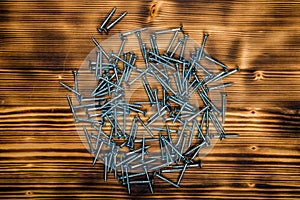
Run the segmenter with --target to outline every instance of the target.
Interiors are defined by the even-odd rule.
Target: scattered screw
[[[183,27],[173,29],[157,31],[150,35],[151,51],[146,45],[146,41],[142,41],[141,32],[147,30],[147,28],[136,29],[125,33],[120,33],[121,43],[117,53],[107,53],[95,38],[91,39],[98,49],[96,53],[96,61],[88,61],[88,68],[95,76],[98,83],[87,98],[82,96],[78,89],[77,71],[73,71],[74,77],[74,89],[62,82],[60,84],[75,95],[79,104],[74,104],[68,94],[67,98],[75,123],[83,123],[83,129],[90,151],[93,156],[93,164],[100,160],[105,164],[104,171],[104,180],[106,181],[109,173],[114,171],[114,176],[127,185],[128,193],[132,184],[149,184],[149,189],[153,194],[153,177],[156,176],[178,188],[187,169],[193,167],[201,167],[201,162],[197,163],[197,157],[202,148],[211,144],[211,139],[218,137],[222,139],[229,137],[236,137],[238,134],[226,134],[222,125],[225,121],[226,103],[226,93],[221,93],[222,101],[222,106],[220,111],[211,97],[209,91],[220,89],[232,85],[232,82],[218,85],[214,83],[240,70],[239,68],[228,71],[227,66],[204,53],[205,44],[209,34],[204,34],[201,48],[195,48],[195,52],[187,52],[188,46],[188,34],[182,34]],[[149,101],[126,102],[126,86],[133,86],[140,78]],[[135,64],[140,65],[140,60],[134,52],[123,52],[125,44],[130,34],[135,34],[142,54],[142,58],[146,64],[145,68],[135,66]],[[98,30],[107,32],[128,13],[125,12],[109,25],[105,27],[117,8],[113,9]],[[168,46],[164,54],[159,53],[164,51],[159,48],[159,34],[173,33]],[[202,58],[223,67],[223,71],[219,73],[211,72],[199,62]],[[179,177],[176,183],[160,175],[169,172],[180,172]],[[188,97],[197,92],[204,105],[198,108]],[[145,180],[128,180],[132,177],[144,176]],[[154,114],[145,110],[155,105]],[[175,41],[180,34],[184,36],[174,45]],[[217,130],[217,135],[210,131],[211,127]],[[161,118],[164,123],[162,127],[157,121]],[[151,150],[159,146],[160,153]],[[128,169],[138,171],[129,175]],[[174,56],[181,45],[181,49],[179,55]],[[82,116],[81,110],[85,111],[86,117]],[[217,115],[223,116],[221,123]],[[134,77],[134,71],[140,73]],[[153,85],[150,80],[157,80]],[[189,59],[184,58],[190,53]],[[131,125],[126,122],[131,119]],[[130,127],[127,133],[126,126]],[[152,126],[154,122],[159,125]],[[141,120],[140,114],[144,115]],[[95,130],[97,135],[93,134]],[[180,125],[179,129],[175,128]],[[87,128],[89,124],[91,128]]]
[[[104,27],[115,12],[116,11],[116,7],[114,7],[109,14],[105,20],[100,27],[99,29],[98,27],[98,31],[101,33],[104,29]]]

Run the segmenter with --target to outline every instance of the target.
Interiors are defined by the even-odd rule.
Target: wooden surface
[[[154,14],[150,17],[150,9],[154,2],[148,1],[113,1],[89,0],[17,1],[0,1],[0,37],[1,41],[0,66],[0,199],[64,199],[110,199],[114,198],[137,199],[189,199],[193,198],[208,199],[300,199],[299,119],[300,115],[300,1],[265,1],[261,0],[237,1],[158,1]],[[112,29],[111,34],[146,26],[177,27],[182,23],[191,38],[201,43],[203,31],[210,34],[207,44],[207,52],[231,67],[240,66],[241,72],[227,79],[236,83],[228,89],[228,112],[225,127],[228,133],[240,133],[240,138],[228,139],[217,143],[211,153],[203,159],[203,168],[199,170],[189,170],[185,175],[180,188],[175,188],[157,179],[154,188],[155,193],[150,195],[147,187],[136,188],[132,195],[128,195],[127,190],[110,175],[106,184],[103,179],[103,166],[99,164],[92,166],[92,159],[79,139],[65,96],[67,92],[57,84],[61,80],[72,85],[72,69],[78,69],[86,56],[94,46],[90,40],[93,35],[101,42],[110,35],[100,35],[96,30],[113,6],[117,6],[117,14],[128,10],[128,15]]]

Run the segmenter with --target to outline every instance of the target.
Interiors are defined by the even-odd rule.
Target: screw
[[[222,75],[217,78],[214,78],[209,81],[205,83],[205,85],[211,82],[214,82],[224,78],[236,72],[239,72],[240,70],[240,69],[238,66],[237,68],[229,72],[222,73]]]
[[[187,137],[187,134],[184,134],[183,137],[182,145],[181,148],[180,152],[182,155],[184,150]]]
[[[145,78],[143,78],[142,82],[145,90],[147,94],[148,98],[151,103],[154,102],[154,98],[152,93],[148,86],[150,85],[148,84],[147,83],[147,82]]]
[[[142,163],[134,165],[129,168],[134,169],[135,169],[135,168],[148,165],[148,164],[156,161],[158,159],[156,158],[154,159],[152,159]]]
[[[107,156],[108,155],[105,155],[104,160],[104,180],[106,183],[107,179],[107,163],[108,165],[107,161],[108,163]]]
[[[122,52],[127,39],[124,35],[122,38],[121,36],[121,40],[122,40],[117,56],[118,54],[118,57],[120,57]],[[118,58],[116,58],[115,63],[116,66],[118,62]]]
[[[137,32],[141,32],[147,30],[147,28],[138,28],[140,29],[136,29],[128,32],[122,33],[120,33],[120,37],[129,35],[133,34]]]
[[[179,47],[182,42],[183,44],[183,40],[179,39],[178,40],[178,41],[173,50],[169,57],[173,57]]]
[[[115,12],[116,11],[116,7],[114,7],[110,13],[102,24],[100,28],[98,28],[98,31],[101,33],[104,29],[104,27],[109,20]]]
[[[219,110],[209,98],[203,93],[200,94],[200,95],[202,98],[203,99],[209,104],[210,104],[213,109],[218,113],[219,116],[221,113]]]
[[[208,90],[212,90],[219,89],[230,86],[234,85],[233,84],[233,82],[229,82],[227,83],[226,83],[215,86],[207,88]]]
[[[122,16],[121,14],[118,18],[105,28],[103,28],[105,32],[107,32],[117,23],[124,17],[125,17],[127,13],[126,10],[123,14],[122,12]]]
[[[185,160],[185,157],[179,152],[178,151],[174,146],[163,137],[162,136],[163,141],[167,144],[173,149],[175,153],[179,155],[182,160]]]
[[[149,177],[149,175],[147,171],[147,167],[145,166],[143,167],[148,181],[149,185],[149,187],[152,194],[153,192],[151,181]]]
[[[164,30],[160,31],[156,31],[155,34],[157,35],[166,33],[182,31],[183,33],[184,29],[182,25],[181,27],[172,29]]]
[[[164,153],[165,155],[164,150],[164,145],[165,147],[164,143],[161,138],[162,136],[163,135],[159,134],[159,140],[161,155],[161,159],[164,160],[165,160],[165,158]]]
[[[174,43],[177,36],[179,32],[178,30],[176,31],[175,31],[173,36],[166,51],[165,55],[168,55],[170,50]]]
[[[154,172],[154,176],[156,176],[161,179],[165,181],[178,188],[179,186],[180,185],[176,184],[170,180],[164,177],[156,172]]]
[[[93,154],[94,152],[90,138],[90,135],[89,137],[88,131],[87,131],[85,126],[83,126],[83,129],[87,140],[90,148],[90,152]]]
[[[155,53],[151,51],[149,51],[149,55],[150,54],[156,58],[157,61],[158,59],[164,62],[165,63],[160,62],[160,64],[164,65],[165,64],[171,65],[172,63],[165,59],[161,56],[160,55]]]
[[[180,63],[181,64],[184,62],[182,61],[171,57],[165,56],[167,55],[162,55],[162,59],[163,58],[169,61],[175,62],[176,64]]]
[[[167,111],[166,109],[165,111],[166,107],[165,105],[162,109],[161,107],[161,110],[150,117],[147,122],[148,124],[147,123],[148,126],[158,119],[160,117],[164,115]]]
[[[198,154],[205,143],[208,147],[208,143],[206,142],[202,142],[202,143],[198,145],[198,149],[197,150],[191,158],[190,160],[194,160],[194,159]]]
[[[102,75],[102,51],[97,51],[97,56],[96,67],[95,71],[96,69],[96,78],[101,77]]]
[[[184,34],[184,40],[183,38],[182,48],[180,54],[180,60],[182,60],[184,55],[186,45],[188,37],[188,35],[186,34]]]
[[[200,68],[202,70],[210,77],[211,77],[214,75],[211,73],[204,67],[199,63],[197,62],[195,62],[196,68]]]
[[[188,122],[189,121],[185,120],[180,134],[178,138],[177,143],[176,142],[175,147],[178,147],[180,142],[181,142],[181,139],[183,135],[185,129],[188,123]]]
[[[154,89],[154,93],[156,104],[157,111],[158,115],[161,115],[160,111],[160,107],[158,99],[158,89]]]
[[[63,82],[59,82],[61,86],[62,86],[70,91],[75,94],[79,96],[81,96],[81,94],[77,91],[73,89],[64,83]]]
[[[140,48],[142,55],[144,55],[143,44],[142,39],[140,33],[142,32],[138,31],[134,33],[137,35],[135,36],[137,36],[140,47]]]
[[[127,186],[128,192],[130,195],[130,184],[128,174],[128,167],[126,164],[125,169],[126,176]]]
[[[206,118],[205,116],[206,122],[206,137],[209,137],[209,109],[207,109],[206,112]]]
[[[167,162],[160,165],[157,165],[151,168],[150,167],[150,171],[151,171],[164,167],[169,165],[173,163],[173,161],[171,162]]]
[[[154,73],[152,69],[151,70],[152,74],[153,74],[160,84],[166,89],[170,91],[175,95],[176,95],[176,92],[166,83],[158,76]]]
[[[78,120],[78,119],[75,111],[71,100],[69,95],[67,95],[67,97],[68,103],[72,113],[73,117],[76,123]]]
[[[100,145],[97,150],[96,154],[94,158],[93,164],[94,166],[98,158],[103,145],[103,141],[101,141]],[[99,133],[98,135],[100,135]],[[98,140],[97,139],[97,141],[98,141]]]
[[[206,43],[207,37],[208,39],[209,34],[205,33],[203,36],[203,39],[201,47],[197,55],[196,61],[197,60],[199,62],[203,55],[204,47]]]
[[[144,124],[144,123],[139,116],[140,115],[136,115],[135,117],[142,125],[148,133],[150,136],[154,138],[154,136],[150,129],[147,127],[148,126]]]
[[[226,108],[226,98],[227,94],[223,92],[222,94],[221,92],[222,100],[222,124],[226,123],[225,122],[225,118]]]
[[[223,127],[218,119],[213,111],[211,111],[212,116],[215,122],[216,122],[220,129],[223,134],[226,135],[226,133]]]
[[[176,69],[170,65],[166,63],[164,63],[160,60],[156,59],[158,58],[150,57],[149,60],[152,61],[153,61],[162,65],[164,68],[167,67],[172,70],[175,71]],[[164,60],[165,60],[162,56],[161,58]],[[167,62],[169,62],[168,60]]]
[[[169,79],[169,77],[165,74],[162,72],[161,71],[161,70],[157,68],[154,64],[150,63],[150,64],[152,67],[153,68],[158,72],[168,81]]]
[[[200,114],[205,111],[210,107],[208,106],[205,107],[196,113],[187,120],[187,121],[191,121],[192,120],[196,117],[200,115]]]
[[[102,51],[102,52],[107,59],[108,61],[109,59],[109,55],[105,52],[96,39],[92,37],[92,39],[93,43],[97,46],[100,51]]]
[[[225,71],[228,67],[224,64],[211,57],[210,57],[207,55],[203,56],[208,60],[222,67],[223,67],[223,68]]]
[[[137,80],[143,76],[147,73],[148,73],[149,68],[148,68],[145,70],[137,76],[130,82],[126,85],[129,86],[131,85]]]

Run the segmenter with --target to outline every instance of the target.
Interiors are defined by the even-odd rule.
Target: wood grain
[[[81,1],[77,0],[29,1],[13,1],[0,1],[0,37],[1,41],[0,62],[0,199],[111,199],[115,198],[134,199],[190,199],[194,198],[205,199],[300,199],[300,158],[299,154],[300,86],[300,1],[269,1],[259,0],[237,1],[184,1],[180,0],[158,1]],[[236,83],[228,89],[228,111],[225,129],[230,133],[239,133],[240,137],[218,142],[210,154],[203,158],[203,168],[199,170],[187,170],[179,190],[156,178],[154,188],[155,194],[151,195],[147,187],[132,188],[134,194],[128,195],[127,190],[110,175],[106,184],[103,179],[103,165],[97,164],[93,167],[91,158],[79,138],[65,97],[66,91],[57,83],[61,80],[72,85],[72,69],[78,69],[86,56],[94,47],[90,39],[92,35],[101,41],[114,34],[141,27],[177,27],[182,23],[190,37],[201,43],[203,31],[210,34],[206,49],[210,55],[222,61],[231,68],[240,66],[241,72],[227,79]],[[100,35],[96,30],[113,6],[117,6],[117,13],[128,10],[128,15],[112,29],[109,35]],[[149,8],[157,3],[155,13],[151,17]]]

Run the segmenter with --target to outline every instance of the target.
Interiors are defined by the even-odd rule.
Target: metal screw
[[[228,67],[224,64],[211,57],[207,55],[203,56],[208,60],[222,67],[223,67],[223,68],[225,71]]]
[[[101,33],[104,29],[104,27],[109,20],[115,12],[116,11],[116,7],[114,7],[105,20],[102,24],[100,28],[98,28],[98,31]]]
[[[168,55],[170,50],[174,43],[177,36],[179,32],[180,31],[175,31],[173,36],[166,51],[165,55]]]
[[[137,32],[141,32],[147,30],[147,28],[138,28],[140,29],[136,29],[128,32],[122,33],[120,33],[120,37],[125,36],[127,36],[133,34]]]
[[[118,17],[118,18],[105,28],[103,28],[105,32],[108,32],[115,24],[116,26],[116,22],[117,24],[122,18],[126,16],[127,12],[125,11],[126,12],[122,13],[123,14]]]
[[[109,55],[105,52],[101,46],[95,38],[92,38],[93,43],[95,44],[100,51],[102,51],[102,52],[107,59],[108,61],[109,59]]]
[[[144,124],[144,123],[138,115],[135,116],[135,117],[142,125],[148,133],[150,136],[154,138],[154,136],[150,129],[147,127],[148,126]]]
[[[198,54],[197,53],[197,58],[196,59],[198,63],[200,60],[203,56],[204,47],[206,43],[207,37],[208,39],[209,34],[205,33],[203,36],[203,39],[201,47]]]
[[[67,95],[67,98],[69,106],[72,112],[73,117],[76,123],[78,120],[78,119],[75,111],[71,100],[69,95]]]
[[[180,60],[182,60],[184,55],[185,49],[187,43],[188,35],[186,34],[184,34],[184,40],[183,38],[182,48],[180,54]]]
[[[120,57],[123,50],[125,44],[127,40],[128,39],[124,36],[122,37],[121,38],[122,41],[118,52],[118,57]],[[115,63],[116,66],[118,62],[118,58],[116,58]]]
[[[225,118],[226,108],[226,98],[227,94],[223,92],[222,94],[221,92],[222,100],[222,124],[226,123],[225,122]]]
[[[181,43],[182,45],[183,41],[184,40],[178,39],[178,41],[173,50],[169,57],[173,57],[180,45]]]
[[[156,176],[161,179],[165,181],[178,188],[179,186],[180,185],[176,184],[170,180],[164,177],[156,172],[154,172],[154,176]]]
[[[70,91],[75,94],[79,96],[81,96],[81,94],[77,91],[73,89],[64,83],[63,82],[59,82],[61,86],[62,86]]]
[[[172,29],[164,30],[160,31],[156,31],[155,34],[158,34],[156,35],[167,33],[174,32],[178,31],[176,32],[180,31],[184,31],[184,29],[182,25],[181,27]]]

